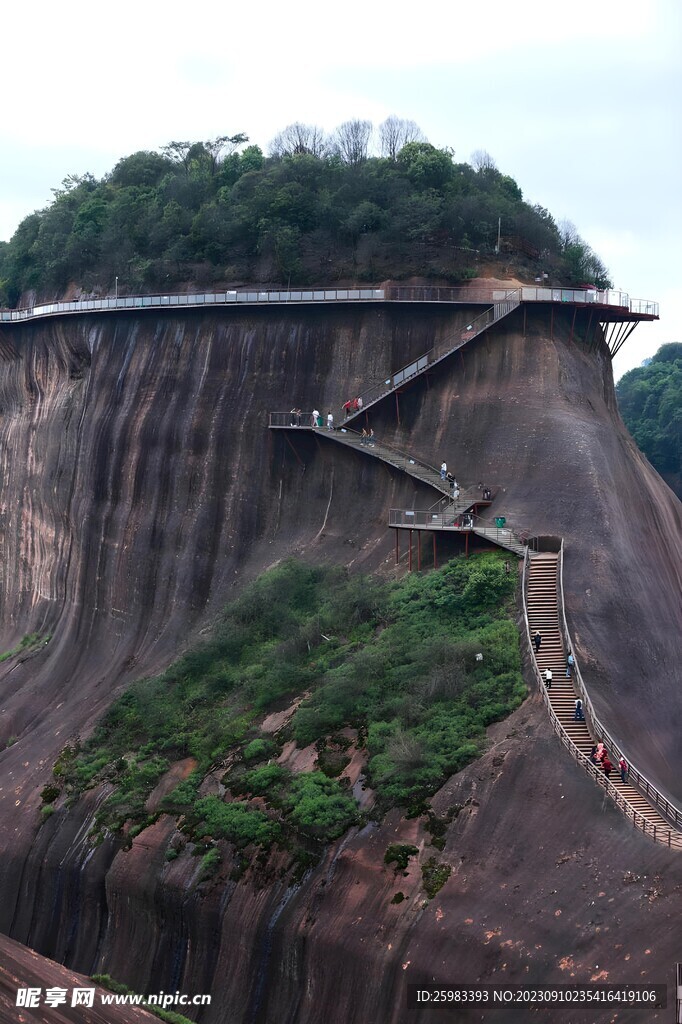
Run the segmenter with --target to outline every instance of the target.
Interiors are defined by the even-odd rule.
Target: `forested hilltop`
[[[121,292],[241,283],[302,284],[401,279],[416,275],[455,283],[479,275],[481,262],[495,257],[500,228],[500,247],[518,274],[532,277],[541,270],[555,283],[609,285],[606,268],[570,223],[557,224],[547,209],[526,203],[517,181],[499,171],[485,151],[474,153],[471,163],[457,162],[453,150],[432,146],[413,122],[391,117],[375,130],[369,121],[347,121],[328,137],[318,128],[297,123],[287,126],[272,142],[267,156],[242,133],[200,142],[172,141],[159,152],[141,151],[121,159],[100,181],[88,173],[67,176],[47,207],[25,217],[9,243],[0,242],[0,304],[15,305],[23,292],[62,295],[74,281],[82,291],[111,291],[117,277]]]
[[[682,343],[670,343],[662,346],[649,362],[624,374],[617,384],[618,403],[623,419],[640,449],[673,490],[682,498]]]

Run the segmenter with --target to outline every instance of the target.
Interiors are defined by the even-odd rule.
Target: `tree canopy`
[[[294,122],[276,135],[268,157],[241,132],[202,141],[172,140],[158,152],[140,151],[123,158],[100,181],[90,174],[70,174],[54,192],[53,202],[23,219],[9,244],[0,244],[0,303],[14,305],[26,290],[58,296],[74,281],[85,291],[106,292],[117,276],[121,291],[170,290],[178,285],[301,284],[400,279],[415,275],[454,282],[476,275],[475,263],[495,253],[500,219],[505,252],[522,254],[562,283],[608,285],[607,270],[573,228],[562,230],[544,208],[526,203],[517,181],[499,171],[487,152],[474,153],[473,164],[455,161],[454,150],[432,146],[415,123],[392,116],[375,130],[370,122],[357,119],[344,122],[329,137],[318,127]]]
[[[619,381],[616,389],[621,414],[636,443],[652,464],[681,498],[682,496],[682,343],[669,343],[661,347],[653,358],[644,365],[628,372]]]

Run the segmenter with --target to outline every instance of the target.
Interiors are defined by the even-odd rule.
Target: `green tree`
[[[627,426],[639,447],[675,491],[682,498],[682,343],[670,343],[661,347],[648,363],[627,373],[619,380],[616,390],[620,411]]]

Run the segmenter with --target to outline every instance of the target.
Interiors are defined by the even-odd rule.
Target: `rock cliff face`
[[[276,876],[242,879],[199,890],[187,865],[163,861],[169,818],[141,833],[128,853],[87,845],[86,833],[101,792],[39,825],[39,794],[64,743],[86,733],[114,696],[134,678],[160,670],[207,624],[241,581],[288,554],[393,572],[393,540],[385,526],[389,507],[430,507],[435,496],[373,460],[306,433],[288,440],[266,430],[266,412],[298,405],[340,412],[340,403],[466,321],[465,309],[364,307],[260,309],[67,319],[0,331],[1,568],[0,650],[9,651],[28,633],[51,639],[0,664],[0,748],[0,824],[0,930],[81,972],[105,971],[142,991],[212,991],[215,1000],[201,1020],[382,1021],[429,1018],[400,1009],[405,983],[430,980],[589,980],[606,960],[621,966],[608,981],[669,980],[682,892],[682,859],[635,834],[561,752],[535,698],[495,730],[492,752],[448,784],[437,798],[442,809],[461,804],[442,855],[454,871],[437,898],[424,908],[415,868],[398,879],[382,862],[388,842],[425,842],[419,824],[393,817],[343,839],[296,888]],[[634,447],[617,414],[607,351],[582,322],[536,309],[516,312],[399,397],[370,412],[376,434],[436,465],[445,457],[462,482],[484,482],[501,490],[493,510],[534,533],[564,535],[566,604],[577,653],[597,708],[642,770],[680,802],[679,722],[682,711],[679,660],[682,570],[681,505]],[[399,889],[407,900],[390,904]]]

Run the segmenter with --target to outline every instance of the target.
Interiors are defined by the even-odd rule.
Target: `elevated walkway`
[[[531,638],[537,629],[542,637],[539,653],[533,655],[536,677],[554,729],[573,758],[606,792],[620,810],[634,825],[656,841],[682,850],[682,814],[640,773],[597,719],[582,679],[575,652],[565,626],[561,583],[563,548],[562,543],[558,552],[527,553],[524,569],[524,604],[529,643],[533,651]],[[600,739],[604,742],[613,766],[612,774],[607,778],[601,766],[595,765],[590,759],[591,750]],[[585,721],[575,721],[575,699],[582,698]],[[625,783],[621,779],[618,762],[623,755],[630,766]],[[576,660],[570,679],[566,677],[568,649]],[[544,685],[544,671],[549,668],[553,676],[551,690]]]
[[[377,440],[364,440],[360,432],[346,428],[337,428],[330,430],[325,427],[313,427],[309,425],[310,413],[301,415],[302,422],[300,426],[291,425],[291,414],[271,414],[270,429],[287,429],[302,433],[311,433],[377,459],[432,487],[442,496],[450,500],[447,507],[449,516],[464,512],[478,504],[489,504],[483,502],[477,489],[472,486],[461,490],[457,502],[451,501],[451,486],[447,480],[443,480],[438,469],[392,446]],[[281,418],[288,419],[288,423],[280,422]]]

